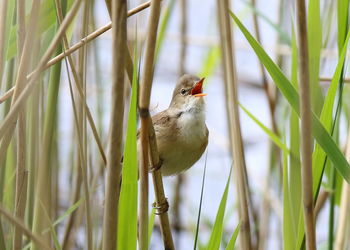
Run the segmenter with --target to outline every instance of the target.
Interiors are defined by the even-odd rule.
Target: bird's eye
[[[180,93],[183,95],[187,94],[186,93],[186,90],[185,89],[181,89]]]

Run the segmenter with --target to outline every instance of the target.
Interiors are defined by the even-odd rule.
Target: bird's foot
[[[164,201],[160,203],[154,202],[152,205],[155,210],[155,214],[158,215],[160,215],[168,212],[169,206],[169,204],[166,198]]]

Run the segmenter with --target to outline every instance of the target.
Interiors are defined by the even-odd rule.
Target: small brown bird
[[[196,76],[185,74],[178,81],[174,90],[171,102],[167,109],[154,115],[152,119],[156,135],[159,154],[161,162],[161,173],[165,176],[175,175],[188,169],[196,163],[202,155],[206,148],[208,143],[208,130],[205,123],[205,103],[203,98],[206,94],[202,94],[202,87],[204,78],[200,79]],[[140,150],[140,145],[137,146]]]

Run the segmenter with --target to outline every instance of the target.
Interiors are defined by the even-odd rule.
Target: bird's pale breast
[[[176,127],[177,127],[175,133],[166,137],[161,137],[157,136],[157,141],[159,152],[163,162],[161,170],[163,175],[167,176],[169,175],[173,175],[186,170],[192,166],[202,155],[208,143],[208,131],[205,122],[204,112],[192,113],[186,112],[177,118]],[[164,141],[163,138],[167,138]]]

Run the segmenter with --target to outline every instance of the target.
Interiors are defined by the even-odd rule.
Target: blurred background
[[[200,202],[201,189],[204,185],[198,241],[198,249],[205,249],[208,242],[233,161],[231,154],[227,115],[226,92],[220,47],[217,0],[163,0],[159,29],[151,102],[151,115],[163,110],[169,105],[175,83],[182,74],[187,73],[205,77],[206,122],[209,130],[209,143],[206,152],[196,164],[182,175],[164,178],[165,192],[170,204],[169,214],[176,249],[193,249]],[[58,93],[57,116],[53,116],[54,122],[51,158],[48,162],[50,166],[52,213],[52,221],[62,218],[57,225],[56,233],[60,242],[66,242],[66,249],[87,249],[85,210],[80,198],[83,194],[82,177],[77,170],[79,163],[77,146],[78,142],[70,91],[72,72],[66,65],[67,61],[63,61],[57,77],[60,84]],[[282,153],[271,142],[268,134],[248,115],[241,108],[240,120],[251,199],[252,214],[256,223],[251,228],[256,249],[283,249],[283,206]],[[263,69],[245,37],[232,22],[235,60],[237,73],[239,102],[257,119],[288,145],[290,108],[276,89],[268,73]],[[263,48],[289,78],[291,74],[292,36],[295,14],[294,1],[282,0],[233,0],[231,9],[255,38],[258,34]],[[112,47],[112,31],[107,31],[88,44],[83,54],[73,53],[73,60],[78,63],[82,56],[85,62],[77,66],[84,82],[87,103],[95,122],[99,136],[106,152],[111,107]],[[31,228],[33,222],[35,170],[41,156],[41,140],[31,141],[43,136],[45,114],[49,101],[49,80],[53,72],[41,76],[40,85],[27,103],[28,114],[27,118],[28,134],[27,154],[29,175],[27,208],[24,222]],[[82,128],[87,131],[85,140],[87,156],[88,178],[91,182],[91,210],[96,250],[100,247],[105,184],[103,164],[91,130],[85,121]],[[337,40],[336,1],[319,1],[323,33],[320,66],[320,84],[322,91],[326,92],[338,61]],[[111,22],[104,0],[94,0],[89,5],[88,15],[84,14],[84,8],[80,9],[77,17],[67,33],[71,38],[70,45],[79,42],[83,36]],[[18,140],[15,136],[6,153],[6,160],[2,161],[1,183],[2,195],[1,202],[9,211],[14,211],[15,187],[16,144]],[[128,37],[131,52],[137,43],[141,60],[141,69],[149,14],[148,8],[127,19]],[[230,182],[221,248],[226,247],[239,221],[237,211],[237,190],[233,175]],[[52,2],[42,0],[48,24],[41,23],[42,36],[39,48],[36,44],[33,49],[42,56],[50,40],[57,30],[55,8]],[[329,218],[329,204],[324,203],[317,220],[317,245],[322,249],[326,249],[329,235],[327,225]],[[17,56],[10,49],[12,40],[8,38],[7,56],[1,89],[1,97],[11,86],[11,58]],[[164,249],[157,218],[149,249]],[[13,228],[6,222],[1,221],[5,244],[10,248],[12,244]],[[339,127],[339,145],[343,146],[346,140],[347,116],[344,111]],[[7,114],[10,100],[0,105],[1,118]],[[143,1],[129,0],[128,10],[140,5]],[[154,201],[153,186],[150,182],[149,205]],[[12,13],[14,1],[8,0],[7,13]],[[203,185],[202,181],[205,164],[207,174]],[[77,201],[80,206],[75,210],[69,210]],[[268,97],[272,99],[272,117]],[[322,189],[327,191],[327,177]],[[67,235],[67,230],[69,222],[73,223]],[[127,121],[127,112],[125,111],[125,126]],[[73,213],[76,219],[68,219]],[[338,215],[338,206],[333,209]],[[68,1],[69,6],[75,1]],[[27,15],[30,9],[28,2]],[[78,96],[75,89],[73,95]]]

